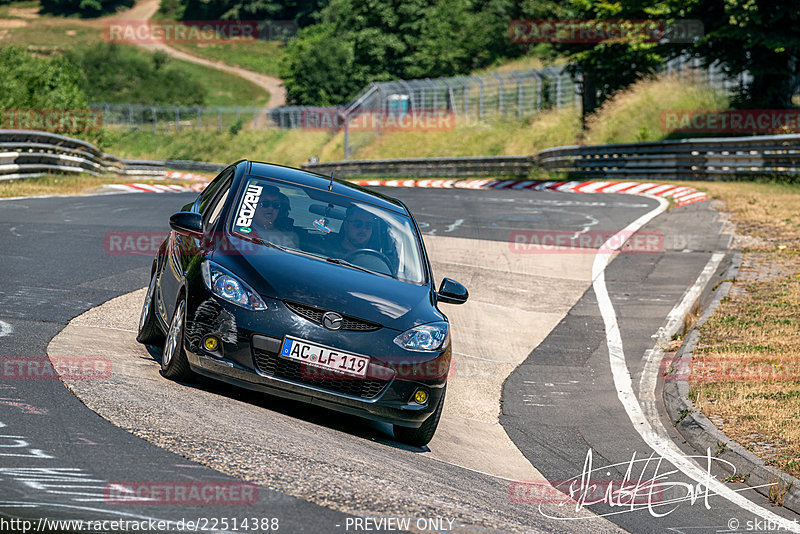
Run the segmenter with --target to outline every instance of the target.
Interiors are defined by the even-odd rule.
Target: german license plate
[[[308,365],[349,375],[362,377],[366,376],[369,358],[348,353],[315,344],[302,340],[286,337],[283,342],[281,353],[282,357],[298,361]]]

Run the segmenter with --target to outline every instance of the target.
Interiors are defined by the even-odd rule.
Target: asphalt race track
[[[442,305],[452,322],[455,362],[440,430],[427,448],[415,449],[394,443],[390,427],[318,408],[241,391],[207,380],[181,385],[158,376],[159,350],[149,350],[132,340],[153,254],[108,253],[108,233],[167,231],[167,219],[194,194],[124,194],[0,201],[0,244],[5,252],[0,277],[0,357],[14,359],[64,355],[108,358],[112,373],[102,380],[22,380],[3,373],[0,387],[0,518],[163,519],[175,530],[197,518],[275,518],[281,532],[417,531],[422,532],[742,532],[776,517],[796,518],[750,490],[719,497],[708,479],[697,480],[707,470],[702,451],[689,449],[662,414],[658,362],[652,362],[653,337],[702,272],[709,287],[722,278],[727,261],[727,238],[708,201],[666,211],[643,227],[654,239],[617,255],[599,278],[596,245],[663,206],[659,200],[639,196],[484,190],[383,189],[409,204],[423,230],[436,277],[450,276],[467,285],[472,299],[462,307]],[[132,481],[197,483],[246,481],[257,485],[257,499],[246,504],[184,505],[121,504],[108,501],[109,484]],[[657,494],[632,506],[537,503],[531,489],[580,478],[589,456],[595,469],[584,477],[600,484],[656,478]],[[538,236],[570,236],[587,246],[544,251],[528,246],[532,229]],[[712,459],[709,478],[724,476],[717,461]],[[731,490],[745,490],[741,484],[725,484]]]

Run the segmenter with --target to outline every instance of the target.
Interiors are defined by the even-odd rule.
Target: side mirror
[[[194,212],[180,212],[173,214],[170,218],[170,227],[174,230],[182,234],[193,235],[203,234],[203,228],[202,215]]]
[[[449,278],[444,278],[437,293],[438,302],[453,304],[462,304],[466,302],[469,296],[468,291],[463,285]]]

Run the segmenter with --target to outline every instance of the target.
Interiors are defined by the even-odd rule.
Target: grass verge
[[[0,47],[14,45],[22,46],[34,53],[44,55],[62,54],[67,51],[95,46],[103,40],[103,19],[87,20],[46,16],[38,16],[34,19],[9,19],[4,26],[0,25]],[[263,106],[269,99],[269,93],[246,79],[209,67],[169,57],[169,65],[175,67],[187,80],[193,80],[206,87],[205,106]],[[120,44],[127,52],[151,58],[153,53],[134,45]]]
[[[800,411],[800,214],[800,185],[768,182],[721,182],[693,184],[724,202],[736,229],[737,239],[743,251],[742,264],[732,289],[719,308],[700,329],[701,335],[694,357],[690,379],[690,395],[696,406],[727,435],[764,459],[766,463],[794,476],[800,476],[800,427],[796,424]]]
[[[676,135],[665,129],[661,122],[661,113],[671,110],[725,110],[730,108],[729,100],[723,92],[700,83],[694,82],[689,77],[665,76],[641,80],[607,100],[596,113],[587,118],[587,130],[582,137],[582,143],[590,144],[630,143],[656,141],[679,137],[698,137],[698,135]]]
[[[170,46],[195,56],[243,68],[254,72],[271,76],[279,77],[279,64],[285,45],[277,41],[238,41],[234,39],[229,41],[224,41],[210,44],[198,43],[170,43]]]
[[[375,132],[351,133],[349,139],[352,159],[359,159],[454,156],[533,154],[545,148],[573,143],[580,130],[580,117],[576,110],[569,108],[547,111],[522,121],[512,118],[502,118],[486,119],[480,122],[457,123],[454,129],[447,131],[402,131],[379,134]],[[339,131],[324,147],[319,155],[321,161],[344,160],[344,135]]]
[[[295,166],[307,160],[311,155],[318,154],[332,135],[326,132],[311,132],[300,130],[243,130],[234,136],[230,132],[202,131],[190,131],[155,134],[145,131],[106,131],[103,137],[103,150],[122,158],[195,160],[224,163],[230,163],[242,159],[251,159]]]

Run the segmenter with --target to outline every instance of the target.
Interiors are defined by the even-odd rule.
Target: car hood
[[[320,259],[267,247],[259,247],[255,253],[251,243],[231,237],[229,243],[234,250],[240,249],[250,251],[242,254],[213,253],[212,260],[229,269],[254,288],[259,294],[279,300],[292,301],[333,311],[380,324],[386,327],[402,331],[417,325],[447,319],[436,308],[432,302],[431,289],[427,284],[419,286],[379,275],[364,272],[345,266],[333,264]]]

